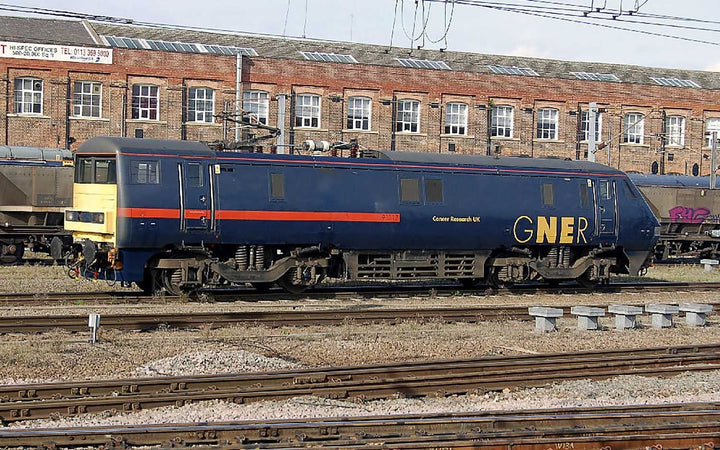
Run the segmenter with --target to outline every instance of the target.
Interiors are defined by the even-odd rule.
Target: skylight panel
[[[649,77],[658,84],[664,86],[678,87],[682,87],[701,88],[699,84],[691,80],[687,79],[672,78],[656,77]]]
[[[163,51],[191,53],[209,53],[221,55],[233,55],[240,54],[246,56],[258,56],[258,53],[252,48],[244,48],[231,46],[213,45],[205,45],[196,43],[176,42],[157,40],[119,37],[115,36],[101,36],[111,47],[138,49],[145,49]]]
[[[579,72],[569,72],[577,78],[583,80],[599,81],[614,82],[622,82],[616,75],[608,73],[601,73]]]
[[[352,55],[346,54],[341,54],[321,52],[310,52],[300,51],[304,58],[308,60],[324,62],[354,63],[359,63]]]
[[[488,68],[497,74],[513,75],[532,76],[539,76],[539,74],[534,70],[530,68],[526,68],[514,66],[488,65]]]
[[[405,67],[416,68],[428,69],[443,70],[452,70],[448,64],[443,61],[429,60],[423,59],[401,58],[395,58],[401,65]]]

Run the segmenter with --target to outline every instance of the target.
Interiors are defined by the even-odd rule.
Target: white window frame
[[[258,90],[249,90],[243,92],[243,110],[251,115],[252,118],[261,124],[268,125],[269,117],[269,92]]]
[[[682,147],[685,143],[685,125],[686,121],[684,116],[676,115],[670,115],[665,117],[665,124],[666,144],[669,146]]]
[[[321,96],[314,94],[297,94],[295,105],[295,127],[306,128],[320,128]]]
[[[706,118],[705,123],[705,145],[708,149],[712,147],[712,141],[711,143],[712,136],[711,132],[716,131],[718,139],[720,139],[720,117],[714,117],[710,118]],[[720,148],[720,146],[717,147]]]
[[[544,108],[539,108],[537,112],[536,135],[537,139],[550,140],[558,140],[559,110],[555,108],[546,107]]]
[[[450,135],[467,135],[468,111],[468,106],[466,103],[458,102],[448,102],[445,107],[445,122],[444,133]]]
[[[408,99],[397,100],[397,106],[395,126],[396,132],[401,133],[420,133],[420,102],[416,100]]]
[[[371,117],[372,109],[371,98],[362,96],[351,96],[348,100],[346,123],[348,130],[368,131],[372,129],[372,124]]]
[[[102,118],[102,83],[94,81],[75,81],[73,87],[73,117],[94,118]]]
[[[581,142],[587,142],[589,139],[589,111],[583,110],[581,113]],[[595,141],[600,142],[602,134],[602,113],[596,112],[596,131]]]
[[[623,136],[623,143],[637,144],[641,145],[644,144],[644,125],[645,115],[641,113],[626,113],[623,122],[624,131]]]
[[[158,121],[160,120],[159,95],[159,88],[157,85],[147,84],[132,84],[132,99],[131,118],[135,120],[143,120]],[[153,119],[152,115],[153,111],[155,116]],[[138,89],[138,93],[136,95],[136,88]],[[146,106],[142,106],[144,102]]]
[[[498,105],[492,107],[491,114],[491,137],[508,138],[513,138],[514,130],[514,107],[507,105]]]
[[[15,113],[19,114],[34,115],[43,115],[43,100],[44,94],[43,90],[44,86],[43,80],[33,77],[20,77],[15,79],[15,96],[14,101]]]
[[[214,123],[215,100],[214,89],[207,87],[202,87],[190,87],[188,94],[188,122],[197,123]]]

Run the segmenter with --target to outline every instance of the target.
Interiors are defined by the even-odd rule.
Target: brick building
[[[203,32],[186,29],[97,22],[54,20],[1,16],[0,25],[0,121],[0,144],[75,148],[90,136],[103,135],[212,141],[235,138],[235,127],[217,116],[238,106],[253,113],[261,123],[282,129],[279,138],[263,143],[265,149],[281,152],[300,151],[303,140],[347,141],[356,137],[364,147],[413,151],[546,157],[586,158],[591,101],[599,106],[596,137],[602,148],[595,155],[597,161],[628,171],[692,174],[709,172],[710,139],[707,132],[720,131],[720,73],[427,50],[413,50],[372,45]]]

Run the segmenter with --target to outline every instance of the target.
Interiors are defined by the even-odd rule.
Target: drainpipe
[[[126,87],[122,95],[121,118],[121,137],[126,137],[126,124],[127,110],[126,112],[127,106],[127,89]]]
[[[67,79],[66,92],[66,108],[65,114],[66,112],[65,123],[66,121],[65,128],[65,149],[70,149],[70,124],[71,102],[71,79],[68,75]]]
[[[396,147],[396,126],[397,104],[397,100],[396,95],[393,95],[392,100],[391,124],[392,128],[391,139],[391,151],[395,151]]]
[[[7,104],[5,112],[5,145],[10,145],[9,140],[9,111],[11,111],[14,104],[14,99],[11,99],[10,94],[10,87],[11,83],[10,79],[9,74],[7,74],[6,87],[6,94],[5,98],[7,99]]]
[[[188,103],[188,98],[187,85],[185,84],[185,80],[183,80],[181,94],[181,140],[187,140],[187,126],[188,114],[187,109]]]
[[[238,53],[236,55],[236,78],[235,101],[235,116],[236,120],[235,125],[235,141],[236,143],[240,141],[240,126],[239,124],[241,108],[241,102],[242,78],[242,69],[243,59],[242,54]]]
[[[295,128],[294,124],[295,118],[295,108],[296,94],[293,88],[290,95],[290,129],[288,143],[289,149],[288,154],[294,154],[295,132]]]
[[[277,126],[281,133],[277,136],[276,141],[277,152],[282,154],[289,153],[285,147],[285,140],[284,138],[285,134],[286,112],[286,104],[287,94],[277,94],[278,110],[278,117]]]

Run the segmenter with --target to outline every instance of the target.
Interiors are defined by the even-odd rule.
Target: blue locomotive
[[[637,273],[644,267],[656,241],[658,222],[640,193],[622,172],[597,164],[580,161],[366,151],[356,158],[227,152],[215,151],[200,142],[100,137],[87,141],[77,150],[73,208],[66,213],[66,228],[73,231],[78,255],[87,271],[136,283],[147,291],[188,292],[198,288],[249,283],[261,289],[276,284],[291,292],[301,291],[326,277],[345,280],[412,280],[455,279],[469,285],[484,280],[494,285],[540,280],[551,282],[574,280],[591,285],[608,281],[611,273]]]

